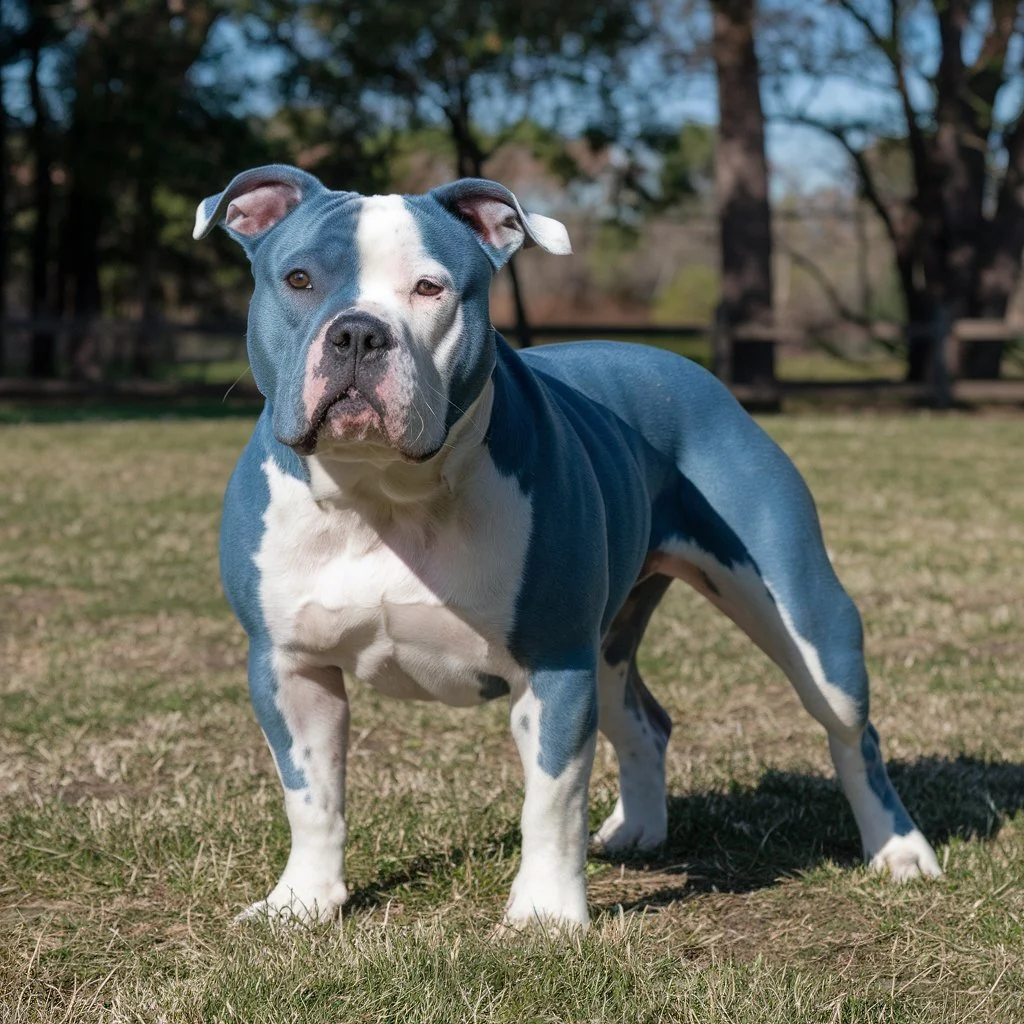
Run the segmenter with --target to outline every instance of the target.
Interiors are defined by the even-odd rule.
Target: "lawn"
[[[247,416],[6,425],[0,432],[0,1021],[381,1022],[473,1021],[940,1022],[1024,1020],[1024,419],[807,415],[763,421],[811,480],[837,569],[865,615],[874,710],[896,786],[937,849],[947,874],[938,882],[894,887],[861,868],[855,826],[833,779],[824,736],[765,657],[697,595],[676,584],[652,624],[641,658],[647,681],[676,721],[669,752],[670,840],[655,858],[590,862],[591,931],[582,939],[496,938],[493,931],[516,866],[521,775],[500,702],[472,712],[393,702],[354,686],[349,788],[349,905],[339,928],[231,927],[232,915],[270,888],[285,860],[287,836],[279,785],[246,697],[244,639],[220,595],[215,556],[220,494],[252,422]],[[615,760],[601,741],[590,796],[595,824],[614,798]]]

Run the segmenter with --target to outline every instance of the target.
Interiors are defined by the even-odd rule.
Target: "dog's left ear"
[[[203,238],[219,223],[250,253],[261,239],[309,196],[324,191],[322,183],[312,175],[297,168],[284,165],[269,165],[252,169],[238,174],[223,192],[204,199],[197,207],[193,236],[196,240]]]
[[[468,225],[474,232],[495,268],[499,270],[520,247],[536,245],[553,254],[568,255],[572,250],[567,230],[561,222],[544,216],[525,212],[514,194],[502,184],[484,179],[465,178],[432,190],[429,194],[443,207]]]

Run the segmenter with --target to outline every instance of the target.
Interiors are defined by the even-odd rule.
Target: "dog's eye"
[[[444,290],[442,285],[425,278],[418,281],[415,288],[415,293],[422,296],[432,297],[438,295]]]
[[[297,289],[312,289],[312,282],[310,276],[305,270],[297,269],[291,272],[287,275],[286,280],[290,287]]]

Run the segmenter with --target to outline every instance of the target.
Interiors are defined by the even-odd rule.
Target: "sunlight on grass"
[[[0,1021],[731,1021],[1011,1021],[1024,1012],[1024,636],[1020,582],[1024,572],[1024,421],[1015,418],[778,416],[764,423],[804,470],[820,503],[830,553],[865,617],[874,711],[897,788],[936,846],[947,873],[938,883],[892,887],[860,866],[856,829],[832,775],[823,735],[776,669],[708,604],[678,585],[654,617],[641,668],[676,723],[669,751],[670,837],[657,856],[589,864],[592,931],[583,939],[497,938],[493,931],[518,862],[520,769],[500,705],[469,711],[394,702],[355,685],[349,783],[351,900],[340,928],[231,928],[232,915],[273,885],[289,842],[276,775],[247,701],[244,639],[223,602],[217,577],[216,538],[223,485],[252,425],[246,418],[38,424],[2,427],[0,525]],[[590,796],[594,822],[610,809],[615,793],[615,758],[601,741]]]

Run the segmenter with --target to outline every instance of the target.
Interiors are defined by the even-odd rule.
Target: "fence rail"
[[[89,393],[152,395],[173,394],[182,387],[174,381],[132,378],[140,348],[151,363],[175,367],[245,360],[245,322],[234,319],[190,323],[107,318],[90,319],[9,317],[1,321],[8,376],[0,378],[0,397],[67,396]],[[960,401],[1024,401],[1022,380],[971,380],[972,357],[1024,340],[1024,326],[991,319],[950,320],[939,315],[932,323],[912,324],[878,321],[864,326],[873,337],[897,344],[912,339],[930,341],[932,348],[930,380],[914,384],[885,381],[776,380],[773,372],[750,380],[737,380],[729,360],[715,368],[740,398],[752,405],[777,406],[784,395],[830,395],[841,401],[874,394],[944,406]],[[735,353],[748,346],[812,346],[820,330],[782,324],[747,324],[730,328],[719,321],[655,325],[614,323],[530,325],[533,339],[544,341],[596,338],[660,341],[708,341],[713,351]],[[9,373],[25,357],[34,334],[58,339],[59,366],[72,365],[72,347],[86,337],[92,340],[94,362],[102,370],[90,380],[27,380],[24,373]],[[498,330],[514,340],[516,327],[503,325]],[[201,384],[191,383],[193,393],[204,390]],[[15,335],[21,338],[20,346],[10,344]],[[208,385],[211,393],[222,385]],[[19,349],[22,359],[11,358]]]

